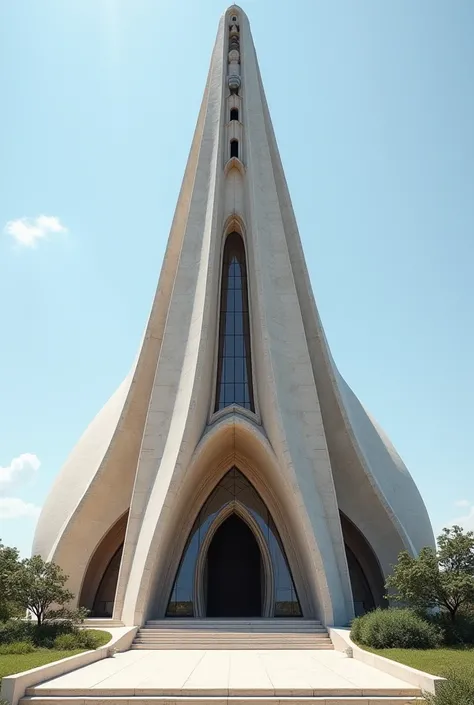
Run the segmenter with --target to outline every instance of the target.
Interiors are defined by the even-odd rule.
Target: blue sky
[[[471,452],[474,422],[474,277],[474,83],[473,0],[272,0],[248,0],[244,7],[250,19],[268,99],[315,292],[333,354],[344,377],[393,440],[421,490],[436,531],[456,520],[474,529],[474,466]],[[28,555],[38,510],[70,449],[129,369],[141,339],[154,291],[203,91],[218,20],[226,5],[214,0],[169,2],[151,0],[17,0],[0,3],[0,157],[0,537]]]

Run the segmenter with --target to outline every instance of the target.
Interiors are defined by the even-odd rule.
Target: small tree
[[[40,556],[36,555],[31,558],[22,560],[17,569],[8,579],[10,590],[15,592],[17,602],[35,615],[39,627],[47,618],[68,617],[72,616],[65,606],[75,595],[64,587],[68,578],[59,566],[51,562],[45,562]],[[53,612],[49,609],[53,605],[57,605],[60,609]]]
[[[10,578],[19,569],[19,551],[15,548],[4,546],[0,539],[0,621],[5,621],[12,616],[17,616],[19,609],[15,594],[10,588]]]
[[[474,531],[463,532],[460,526],[454,526],[450,529],[445,528],[438,538],[438,551],[428,547],[421,550],[417,558],[413,558],[406,550],[400,553],[398,562],[386,583],[386,588],[397,591],[391,598],[408,604],[417,609],[426,610],[433,608],[440,608],[448,612],[453,623],[460,607],[474,604]]]

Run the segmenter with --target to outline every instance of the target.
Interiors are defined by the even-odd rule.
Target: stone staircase
[[[335,651],[325,628],[316,620],[294,619],[269,620],[187,619],[166,619],[147,622],[139,631],[130,651],[123,652],[70,673],[28,688],[18,705],[422,705],[421,693],[419,689]]]
[[[168,619],[148,621],[138,632],[131,649],[270,649],[333,649],[327,630],[317,620],[291,619],[265,619],[241,620],[219,619]]]
[[[131,650],[29,688],[18,705],[422,705],[420,689],[334,651],[326,629],[318,621],[300,619],[264,620],[206,620],[169,619],[149,622],[139,631]]]

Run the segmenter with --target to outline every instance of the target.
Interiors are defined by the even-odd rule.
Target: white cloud
[[[41,465],[39,458],[35,454],[25,453],[13,459],[9,465],[5,467],[0,466],[0,495],[14,487],[25,482],[29,482]]]
[[[29,218],[25,217],[7,222],[5,229],[5,233],[12,236],[19,245],[32,248],[36,246],[37,242],[51,234],[67,232],[67,228],[61,223],[59,218],[54,216],[41,215],[35,218]]]
[[[38,518],[41,508],[31,503],[26,502],[20,498],[6,497],[0,497],[0,519],[14,519],[24,517],[29,517]]]
[[[474,503],[467,500],[461,500],[456,502],[456,506],[464,509],[463,514],[454,519],[449,523],[452,525],[457,525],[461,526],[465,530],[474,530]]]

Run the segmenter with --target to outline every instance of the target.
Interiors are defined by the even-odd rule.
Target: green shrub
[[[92,630],[81,630],[78,635],[82,647],[90,650],[95,649],[102,645],[103,641],[98,633]]]
[[[364,614],[363,616],[359,616],[354,619],[351,624],[351,629],[350,636],[353,641],[357,643],[363,643],[362,640],[361,635],[363,622],[362,621]]]
[[[61,650],[73,650],[83,648],[80,638],[78,633],[65,633],[57,636],[54,640],[54,648]]]
[[[424,696],[425,701],[431,705],[473,705],[474,701],[474,681],[461,678],[456,674],[452,674],[448,676],[447,680],[439,684],[436,695],[428,694]]]
[[[24,620],[16,619],[11,619],[4,623],[0,624],[0,645],[2,645],[20,641],[32,641],[32,631],[30,628],[30,623]]]
[[[65,621],[45,623],[40,626],[31,620],[13,619],[5,623],[0,625],[0,644],[8,644],[21,641],[31,641],[35,646],[43,648],[53,648],[56,637],[60,635],[77,632],[79,630],[69,621]]]
[[[448,614],[442,613],[430,617],[429,621],[437,627],[443,632],[443,640],[445,644],[449,646],[460,645],[469,645],[474,644],[474,614],[460,612],[456,617],[456,620],[453,622]]]
[[[59,634],[54,641],[54,648],[61,650],[67,650],[82,649],[93,650],[108,642],[111,638],[109,633],[107,632],[91,630],[76,630],[71,633]]]
[[[34,646],[31,641],[19,641],[6,644],[0,645],[0,655],[23,654],[30,653],[34,651]]]
[[[76,633],[78,630],[76,626],[70,621],[64,620],[65,621],[51,622],[46,622],[39,626],[37,624],[31,623],[33,631],[33,641],[37,646],[45,648],[53,648],[56,636]]]
[[[442,633],[438,627],[430,623],[408,608],[400,609],[380,609],[380,608],[355,619],[352,624],[351,631],[351,636],[355,642],[374,648],[382,649],[387,648],[407,648],[424,649],[438,647],[442,641]]]

